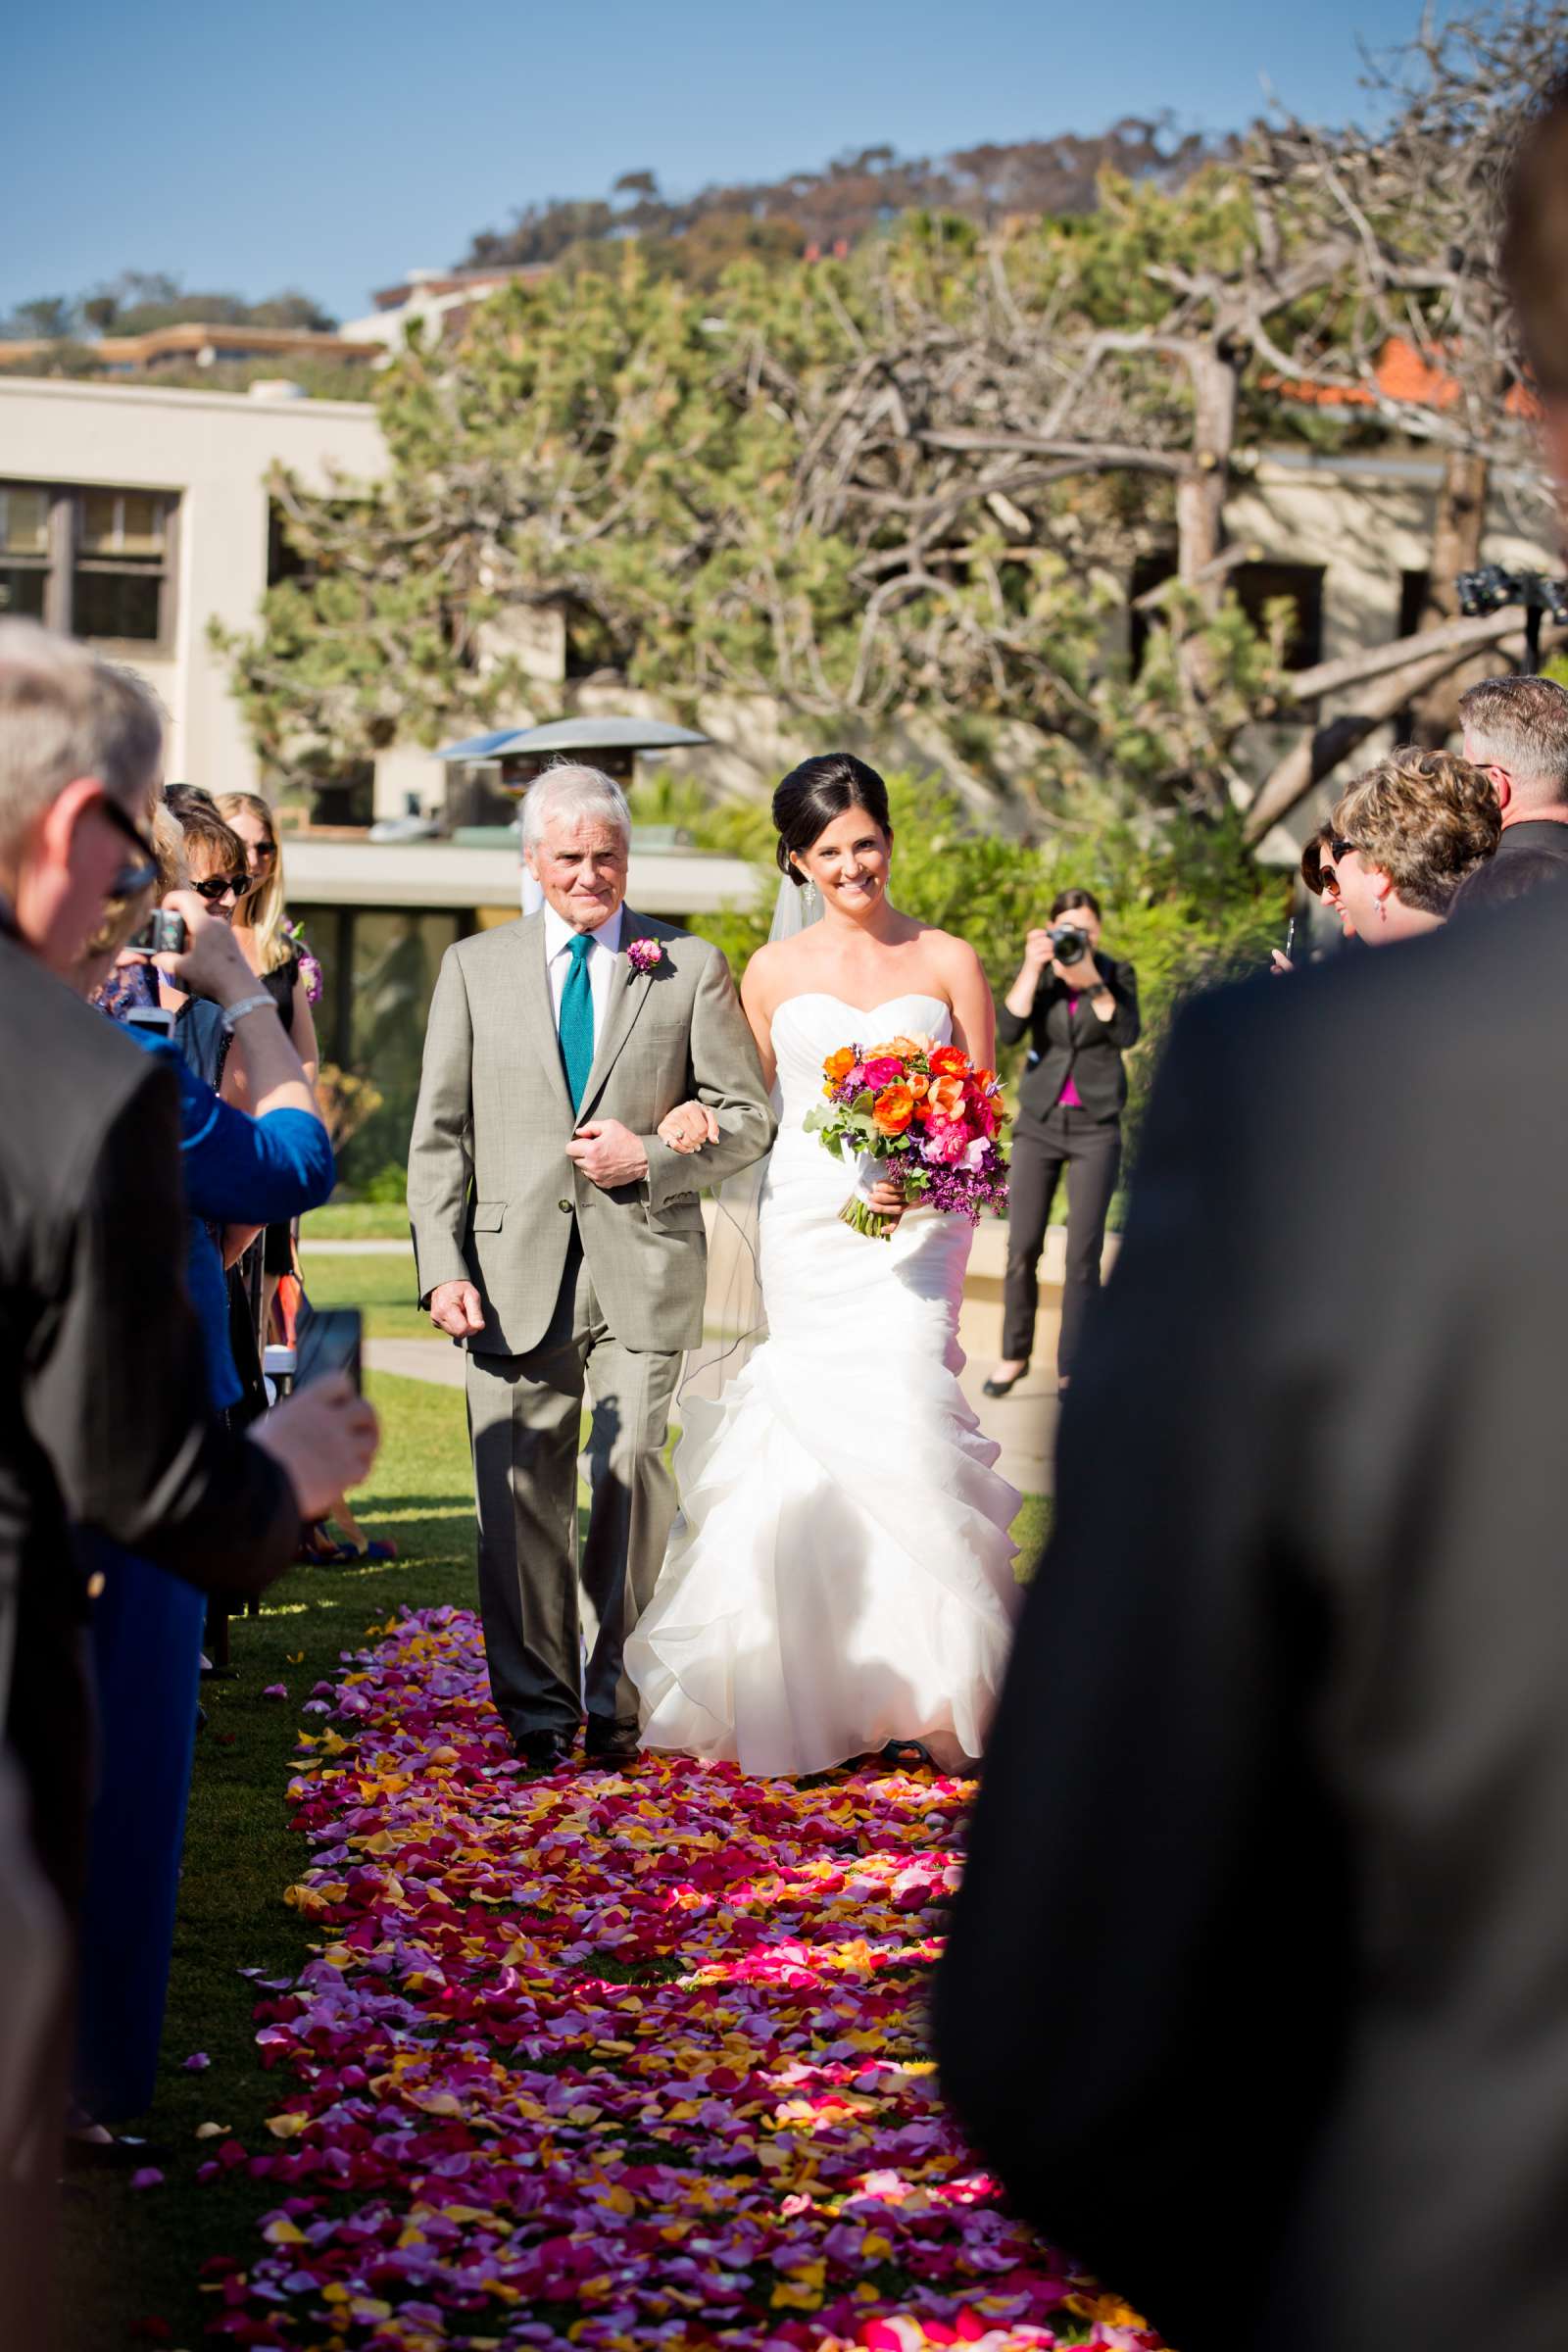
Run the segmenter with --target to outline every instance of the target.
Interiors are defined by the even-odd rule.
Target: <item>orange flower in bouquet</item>
[[[894,1084],[885,1088],[876,1098],[871,1113],[873,1123],[880,1133],[887,1136],[902,1135],[908,1127],[913,1116],[914,1099],[907,1085]]]

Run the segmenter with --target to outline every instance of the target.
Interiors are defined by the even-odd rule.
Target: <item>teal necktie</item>
[[[570,943],[571,963],[564,985],[559,1021],[560,1049],[574,1114],[581,1106],[594,1057],[594,1009],[587,958],[593,941],[590,934],[577,934]]]

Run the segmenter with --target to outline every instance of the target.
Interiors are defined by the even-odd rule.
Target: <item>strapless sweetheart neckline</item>
[[[789,1005],[817,1001],[831,1004],[860,1019],[870,1019],[899,1005],[913,1002],[935,1005],[951,1016],[952,1007],[948,1001],[923,991],[910,991],[868,1007],[861,1007],[827,991],[803,991],[783,1000],[772,1016],[774,1022]]]

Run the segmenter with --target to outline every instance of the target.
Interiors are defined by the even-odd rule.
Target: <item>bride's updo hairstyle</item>
[[[808,877],[792,860],[808,851],[830,824],[852,808],[862,808],[891,841],[892,833],[887,788],[879,773],[853,755],[840,753],[813,757],[797,765],[777,786],[772,801],[772,818],[779,837],[775,854],[780,870],[798,887],[804,887]]]

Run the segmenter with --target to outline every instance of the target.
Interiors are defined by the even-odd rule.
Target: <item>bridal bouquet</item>
[[[913,1201],[944,1212],[964,1214],[974,1223],[984,1209],[1001,1209],[1006,1200],[1006,1162],[998,1137],[1005,1114],[996,1073],[978,1067],[955,1045],[934,1045],[929,1038],[899,1036],[886,1045],[842,1047],[824,1059],[824,1104],[812,1108],[805,1122],[830,1151],[887,1164]],[[857,1191],[841,1210],[841,1221],[871,1238],[889,1239],[899,1220],[877,1212]]]

